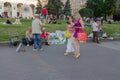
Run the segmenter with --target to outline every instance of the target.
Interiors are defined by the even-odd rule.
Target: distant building
[[[34,14],[36,10],[35,10],[37,3],[38,0],[0,0],[0,15],[4,17],[14,17],[12,18],[17,17],[29,18],[33,17]],[[71,8],[71,13],[74,14],[74,13],[79,11],[81,8],[85,7],[86,0],[70,0]],[[40,0],[43,7],[44,6],[48,3],[48,0]],[[67,0],[60,0],[65,4]]]
[[[0,15],[2,15],[4,17],[19,17],[28,18],[33,17],[33,16],[35,12],[35,7],[37,3],[37,0],[0,0]]]

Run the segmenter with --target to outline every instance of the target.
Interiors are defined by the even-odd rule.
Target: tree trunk
[[[56,5],[56,16],[58,20],[59,18],[59,9]]]

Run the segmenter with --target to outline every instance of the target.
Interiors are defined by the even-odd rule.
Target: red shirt
[[[47,32],[42,32],[41,37],[43,39],[44,39],[50,34]]]
[[[47,9],[46,8],[42,8],[42,14],[47,14]]]

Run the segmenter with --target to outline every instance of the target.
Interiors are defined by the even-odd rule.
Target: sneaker
[[[33,49],[33,51],[37,51],[37,49]]]
[[[40,51],[43,51],[43,48],[41,48]]]
[[[70,54],[67,52],[65,52],[64,55],[67,56]]]

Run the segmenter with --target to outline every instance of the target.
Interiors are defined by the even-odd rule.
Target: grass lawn
[[[25,31],[29,28],[27,27],[31,26],[31,24],[32,20],[26,19],[22,19],[20,20],[22,24],[13,24],[9,25],[7,24],[3,24],[7,19],[5,19],[1,18],[0,21],[0,41],[8,41],[9,39],[9,35],[16,34],[17,32],[20,36],[21,37],[25,37]],[[110,24],[104,23],[103,28],[104,31],[107,32],[108,35],[114,37],[118,36],[116,35],[117,33],[120,34],[120,23],[116,23]],[[50,32],[55,32],[57,30],[62,30],[62,31],[66,30],[66,25],[67,27],[66,21],[60,20],[58,20],[58,23],[60,24],[46,24],[45,26],[47,31]],[[85,27],[85,30],[87,33],[88,34],[92,32],[91,27]],[[13,22],[16,20],[14,19],[9,19],[9,20]]]

